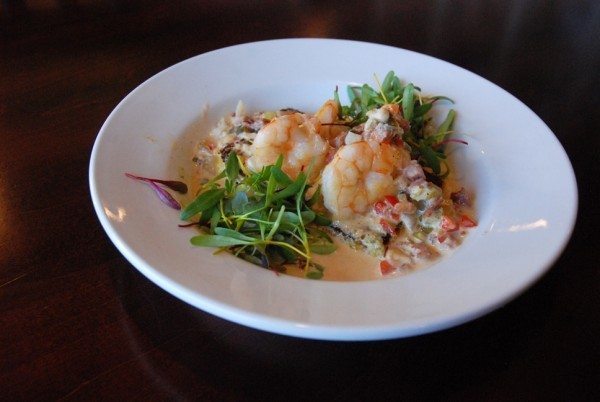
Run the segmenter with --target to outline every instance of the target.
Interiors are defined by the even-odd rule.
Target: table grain
[[[51,1],[3,0],[0,11],[0,400],[330,400],[600,400],[600,363],[599,186],[600,1],[271,1],[255,2],[241,1],[61,0]],[[552,269],[528,291],[491,314],[455,328],[412,338],[375,342],[327,342],[286,337],[239,326],[190,307],[146,280],[112,245],[95,216],[88,189],[88,165],[93,142],[105,118],[126,94],[157,72],[186,58],[233,44],[288,37],[317,37],[351,39],[397,46],[440,58],[475,72],[511,92],[538,114],[555,133],[573,162],[579,189],[579,213],[572,239]],[[515,174],[527,174],[527,166],[515,166]]]

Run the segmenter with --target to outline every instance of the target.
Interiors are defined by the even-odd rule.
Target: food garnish
[[[442,179],[448,175],[449,168],[446,162],[445,145],[453,141],[462,143],[466,145],[465,141],[450,138],[456,114],[454,110],[448,111],[446,118],[434,132],[427,130],[428,114],[437,101],[447,101],[453,103],[453,99],[443,96],[423,96],[419,88],[410,83],[404,86],[394,72],[390,70],[379,87],[379,92],[366,84],[359,86],[347,86],[347,94],[351,104],[343,107],[339,101],[339,96],[336,88],[334,98],[340,107],[339,117],[353,127],[366,122],[368,117],[366,112],[387,105],[398,105],[402,113],[390,121],[400,129],[396,132],[396,136],[409,146],[412,159],[416,160],[423,166],[431,169],[430,173]]]
[[[313,260],[313,254],[331,254],[336,248],[331,238],[321,227],[330,225],[330,220],[310,207],[316,203],[316,197],[306,197],[307,183],[310,167],[293,179],[282,170],[283,157],[279,158],[275,164],[266,166],[256,173],[249,172],[243,165],[240,157],[234,153],[230,153],[227,159],[225,169],[212,180],[203,185],[197,198],[181,211],[181,220],[187,220],[199,214],[198,223],[205,233],[192,237],[191,242],[194,246],[215,247],[226,249],[235,255],[257,265],[278,271],[285,271],[285,264],[297,264],[303,268],[307,278],[318,279],[322,277],[324,268]],[[219,184],[223,178],[223,185]]]
[[[125,173],[126,176],[133,179],[147,183],[154,191],[161,201],[170,207],[177,210],[181,210],[181,206],[178,201],[174,199],[172,195],[164,189],[157,184],[163,185],[173,190],[182,194],[186,194],[188,189],[186,184],[180,181],[166,180],[147,178],[135,175],[129,173]]]

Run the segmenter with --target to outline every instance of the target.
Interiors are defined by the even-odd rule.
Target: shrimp
[[[253,171],[260,171],[264,166],[273,165],[281,154],[283,158],[282,170],[294,180],[299,173],[312,164],[312,170],[308,182],[313,182],[318,176],[326,161],[326,157],[330,147],[327,142],[316,132],[318,123],[301,113],[294,113],[276,117],[258,132],[250,149],[250,156],[247,161],[248,168]]]
[[[338,116],[340,111],[339,104],[333,100],[327,100],[316,113],[314,117],[316,120],[316,125],[319,135],[328,141],[330,145],[336,148],[339,147],[342,142],[345,135],[350,128],[344,124],[335,124],[339,121]]]
[[[330,211],[336,220],[347,219],[355,215],[362,215],[368,212],[371,206],[377,201],[388,195],[397,194],[394,180],[402,168],[409,163],[410,157],[407,151],[395,145],[373,141],[360,141],[343,146],[338,150],[329,164],[325,167],[322,177],[322,193],[325,207]]]
[[[282,170],[293,179],[307,166],[313,163],[313,169],[309,181],[314,181],[325,164],[325,159],[331,147],[326,143],[331,142],[342,133],[338,126],[331,124],[336,121],[339,111],[339,105],[332,100],[327,100],[312,118],[298,112],[282,115],[274,119],[258,132],[250,151],[251,155],[247,162],[250,169],[256,172],[263,167],[274,163],[281,154],[284,158]],[[342,125],[342,129],[348,129]]]
[[[330,124],[335,122],[337,120],[339,112],[339,107],[337,103],[332,100],[327,100],[321,107],[317,112],[315,116],[320,123]]]

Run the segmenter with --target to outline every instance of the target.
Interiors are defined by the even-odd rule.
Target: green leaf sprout
[[[431,118],[428,114],[432,109],[436,101],[444,101],[453,102],[450,98],[443,96],[423,96],[420,89],[411,83],[403,84],[393,71],[388,71],[382,83],[375,77],[379,89],[378,91],[366,84],[359,86],[347,86],[347,93],[350,104],[341,106],[340,119],[351,127],[364,123],[367,119],[367,112],[372,109],[381,107],[386,104],[397,104],[402,112],[402,117],[406,124],[401,127],[403,133],[401,139],[409,147],[412,158],[418,160],[421,165],[427,168],[429,175],[441,180],[449,174],[445,160],[445,145],[449,142],[457,142],[467,144],[463,141],[450,139],[456,114],[455,110],[450,110],[442,124],[437,129],[432,131],[427,129],[427,125],[431,123]],[[340,102],[337,87],[334,92],[335,101]],[[446,168],[443,172],[442,165]]]
[[[226,161],[224,170],[217,177],[202,187],[196,199],[184,208],[180,216],[182,220],[187,220],[199,215],[198,223],[203,233],[191,238],[191,244],[202,247],[217,247],[228,251],[245,260],[275,271],[285,271],[286,265],[296,264],[303,269],[307,278],[318,279],[323,277],[324,268],[312,259],[315,254],[329,254],[335,251],[336,247],[333,241],[322,228],[329,225],[332,221],[317,210],[312,209],[320,205],[320,190],[316,188],[310,199],[306,197],[310,167],[304,172],[300,172],[295,179],[290,178],[281,168],[283,160],[281,156],[274,165],[265,166],[260,172],[249,172],[235,153],[231,153]]]

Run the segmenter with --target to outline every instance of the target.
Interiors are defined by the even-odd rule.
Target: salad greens
[[[313,254],[331,254],[336,248],[331,237],[321,228],[329,225],[331,221],[312,208],[320,202],[318,189],[307,199],[308,184],[307,180],[310,175],[310,167],[293,181],[282,169],[283,159],[281,155],[275,164],[264,167],[260,172],[254,173],[248,171],[240,157],[234,153],[230,153],[222,172],[202,186],[196,199],[183,209],[180,216],[183,221],[199,215],[198,223],[203,233],[191,238],[191,243],[196,246],[215,247],[229,251],[235,255],[257,265],[283,272],[287,264],[298,264],[305,272],[306,278],[321,279],[324,268],[313,260]]]
[[[419,88],[410,83],[403,85],[394,72],[389,71],[381,84],[375,77],[378,84],[379,92],[366,84],[359,86],[347,86],[347,94],[350,101],[350,105],[341,105],[336,87],[334,94],[334,99],[338,104],[340,112],[339,118],[347,122],[352,127],[358,126],[368,120],[367,112],[387,104],[399,104],[405,124],[401,125],[402,133],[402,141],[409,146],[412,158],[417,160],[421,165],[430,169],[430,173],[440,181],[448,175],[449,170],[444,149],[446,143],[450,141],[449,137],[452,133],[452,126],[456,114],[454,110],[449,111],[444,121],[434,133],[427,129],[427,124],[431,119],[426,115],[432,108],[435,102],[440,100],[453,101],[445,96],[435,96],[427,97],[422,95]]]

